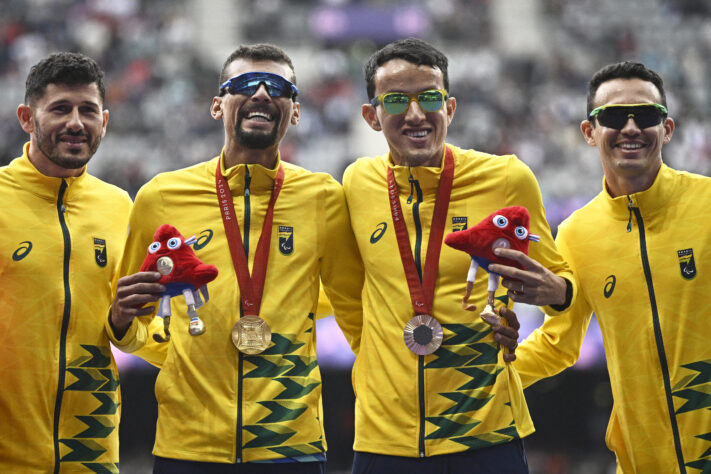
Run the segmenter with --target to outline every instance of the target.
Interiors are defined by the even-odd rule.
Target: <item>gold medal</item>
[[[267,322],[258,316],[254,315],[249,315],[241,318],[236,322],[232,330],[232,339],[233,343],[238,350],[244,354],[253,355],[263,352],[269,345],[271,341],[271,331]]]
[[[412,318],[405,326],[403,336],[405,343],[409,350],[418,355],[427,355],[433,353],[441,346],[443,337],[443,331],[439,322],[430,315],[420,314]]]

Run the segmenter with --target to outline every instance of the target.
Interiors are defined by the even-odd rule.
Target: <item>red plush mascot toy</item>
[[[204,264],[196,255],[190,246],[196,242],[195,235],[186,240],[175,227],[164,223],[155,231],[154,240],[149,246],[146,257],[139,271],[158,271],[162,275],[158,282],[166,286],[167,290],[162,294],[157,315],[164,318],[165,338],[158,334],[154,334],[154,339],[159,342],[167,342],[170,338],[169,328],[171,312],[170,299],[175,296],[182,294],[187,305],[190,318],[189,333],[194,336],[203,334],[205,330],[204,324],[197,315],[196,309],[203,304],[202,294],[205,302],[209,300],[209,296],[206,284],[217,277],[218,271],[215,266]]]
[[[512,260],[496,256],[493,252],[495,248],[509,248],[520,251],[527,255],[529,241],[539,242],[540,236],[529,233],[530,216],[526,208],[519,206],[511,206],[496,211],[471,228],[450,233],[445,237],[445,243],[453,248],[466,252],[472,259],[467,278],[466,293],[462,301],[463,307],[468,310],[474,310],[476,306],[467,304],[472,290],[477,270],[480,265],[489,273],[488,293],[487,306],[480,315],[489,325],[499,321],[494,309],[494,294],[499,285],[500,275],[489,271],[489,265],[493,263],[522,268],[519,264]]]

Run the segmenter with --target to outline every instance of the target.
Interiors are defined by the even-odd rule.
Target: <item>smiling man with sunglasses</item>
[[[530,169],[514,156],[496,156],[445,144],[446,133],[456,108],[456,100],[449,92],[447,57],[428,43],[410,38],[389,44],[372,55],[365,67],[369,103],[362,106],[362,116],[371,128],[384,134],[390,149],[381,156],[359,159],[345,171],[344,185],[353,227],[366,270],[361,341],[352,376],[356,395],[356,420],[354,473],[421,472],[471,473],[528,472],[521,439],[534,431],[517,376],[507,363],[516,356],[501,349],[516,349],[518,323],[488,325],[477,314],[463,309],[461,301],[471,260],[466,254],[443,245],[444,234],[473,225],[497,209],[513,205],[526,206],[531,214],[532,232],[541,235],[541,242],[531,247],[531,258],[525,257],[526,271],[516,269],[518,280],[504,280],[503,286],[521,291],[513,298],[536,304],[553,304],[563,311],[572,297],[571,273],[555,249],[546,220],[538,185]],[[472,298],[481,311],[486,304],[487,278],[481,271]],[[506,304],[498,304],[502,320],[515,318]],[[502,289],[500,297],[505,301],[507,296]]]
[[[614,402],[605,442],[617,457],[618,472],[635,473],[709,472],[711,465],[711,301],[711,178],[671,169],[662,160],[662,147],[670,141],[676,124],[667,116],[666,99],[662,79],[657,73],[634,61],[609,65],[596,73],[590,82],[587,101],[588,117],[580,126],[587,144],[597,147],[604,174],[602,193],[560,225],[556,243],[575,273],[580,294],[566,314],[547,319],[519,348],[515,365],[525,386],[573,365],[577,359],[593,311],[602,331]]]
[[[342,321],[361,321],[360,296],[363,269],[357,257],[341,260],[341,255],[358,255],[350,227],[343,192],[339,184],[326,173],[313,173],[283,160],[278,148],[290,125],[296,125],[300,118],[294,69],[289,56],[273,45],[260,44],[240,47],[229,56],[222,69],[217,96],[212,99],[210,111],[214,119],[222,122],[225,140],[220,155],[186,169],[160,174],[139,190],[130,222],[130,229],[118,287],[111,316],[117,346],[131,353],[155,336],[155,307],[141,305],[154,302],[165,288],[157,283],[160,273],[138,271],[158,225],[171,223],[185,236],[196,235],[194,247],[200,260],[218,267],[220,275],[208,285],[212,297],[199,311],[206,328],[204,334],[193,336],[188,331],[187,306],[173,299],[170,340],[150,356],[161,366],[155,389],[158,406],[154,473],[193,473],[314,474],[324,472],[325,448],[321,401],[321,379],[316,356],[315,316],[321,280],[343,331],[355,347],[360,327],[352,328]],[[161,331],[157,339],[167,339]]]

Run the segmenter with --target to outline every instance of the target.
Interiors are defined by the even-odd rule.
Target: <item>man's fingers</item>
[[[518,319],[516,313],[507,307],[502,307],[500,311],[500,315],[505,318],[509,327],[516,331],[520,328],[520,324]],[[518,333],[516,333],[516,337],[518,337]]]
[[[137,283],[125,286],[117,286],[116,295],[120,298],[125,298],[134,295],[141,294],[158,295],[166,291],[166,287],[163,285],[156,282],[152,282],[148,283]]]
[[[158,272],[138,272],[120,278],[117,283],[117,287],[130,286],[139,283],[145,282],[149,283],[158,281],[161,277],[161,274]]]

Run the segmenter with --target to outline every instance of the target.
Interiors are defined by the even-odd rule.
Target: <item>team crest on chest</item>
[[[696,276],[697,272],[693,253],[693,249],[689,248],[689,249],[678,250],[677,253],[679,261],[681,276],[685,279],[689,280],[694,278]]]
[[[294,234],[293,227],[289,226],[282,226],[280,225],[278,229],[279,249],[280,253],[287,256],[293,254],[294,242]]]
[[[464,230],[468,228],[468,219],[465,215],[464,217],[452,217],[452,232],[455,232]]]
[[[106,241],[103,239],[98,238],[94,238],[94,250],[95,260],[98,266],[102,268],[106,266],[107,262]]]

